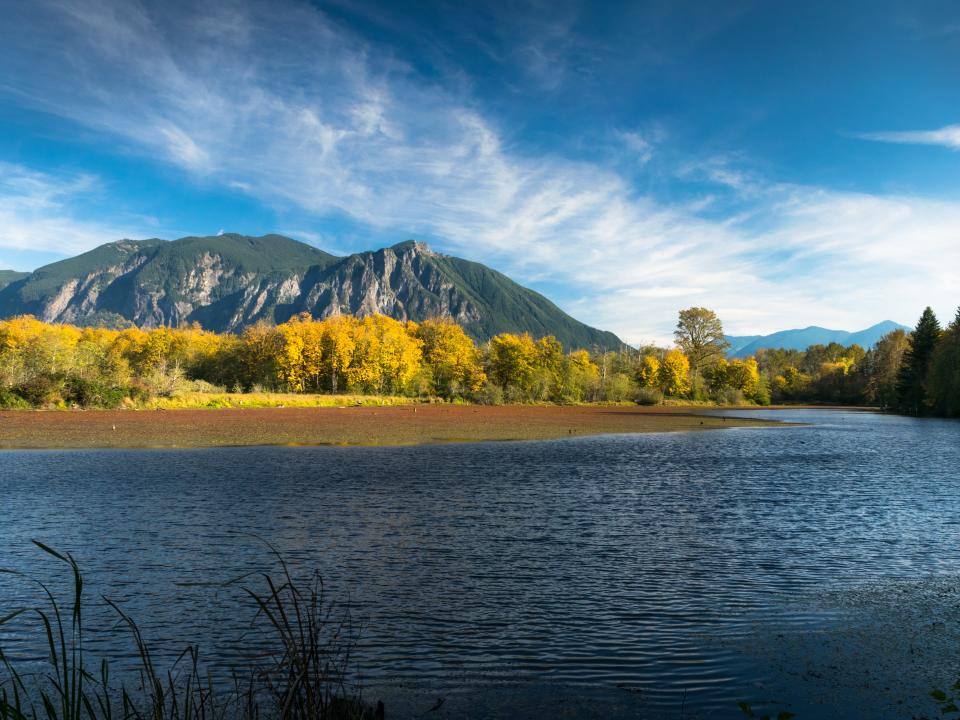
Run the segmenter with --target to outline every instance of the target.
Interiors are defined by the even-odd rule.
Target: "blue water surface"
[[[937,711],[927,695],[933,686],[950,686],[960,671],[960,543],[960,423],[833,410],[747,411],[751,415],[807,425],[521,442],[382,448],[241,448],[182,450],[0,451],[0,566],[28,572],[68,590],[61,566],[30,543],[33,538],[76,555],[87,579],[89,652],[132,668],[135,648],[99,598],[105,594],[134,616],[162,662],[195,641],[214,671],[226,675],[258,653],[255,636],[244,635],[254,610],[238,584],[223,586],[223,581],[277,565],[255,534],[276,545],[299,573],[318,568],[329,593],[362,629],[356,660],[369,698],[384,698],[391,717],[418,717],[444,698],[432,717],[739,717],[738,700],[769,710],[789,709],[802,717],[909,717]],[[43,654],[34,622],[17,622],[0,630],[0,645],[27,664]],[[0,576],[0,613],[37,602],[36,588],[13,576]]]

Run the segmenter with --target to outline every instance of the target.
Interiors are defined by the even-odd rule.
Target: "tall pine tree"
[[[927,378],[934,351],[942,333],[940,325],[932,309],[927,306],[910,337],[909,347],[904,355],[897,382],[898,406],[899,411],[918,415],[924,413],[929,407],[929,400],[927,390]]]
[[[927,388],[931,405],[939,416],[960,417],[960,309],[958,309],[956,316],[941,338],[933,355]]]

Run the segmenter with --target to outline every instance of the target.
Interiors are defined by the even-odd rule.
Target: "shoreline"
[[[542,440],[599,435],[660,432],[691,432],[739,427],[785,427],[785,422],[720,415],[716,412],[743,408],[656,406],[523,406],[429,405],[219,409],[42,411],[38,410],[12,410],[0,412],[0,450],[54,449],[193,448],[252,446],[391,446],[467,442]]]

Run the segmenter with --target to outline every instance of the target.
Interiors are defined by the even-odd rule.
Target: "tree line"
[[[713,311],[703,308],[692,308],[681,311],[675,337],[678,346],[684,350],[692,365],[689,398],[734,402],[739,399],[731,390],[736,384],[718,387],[714,379],[718,373],[722,377],[732,372],[743,379],[740,388],[746,399],[758,402],[818,402],[869,405],[908,414],[960,417],[960,309],[948,328],[942,329],[933,311],[928,306],[912,332],[895,330],[882,337],[873,348],[866,349],[856,344],[846,346],[836,343],[812,345],[804,350],[778,349],[759,350],[744,366],[725,360],[729,344],[725,338],[720,320]]]
[[[363,317],[341,316],[319,320],[303,314],[277,326],[257,324],[238,334],[208,332],[199,327],[140,329],[110,329],[45,323],[27,315],[0,322],[0,407],[115,407],[186,392],[273,392],[396,395],[487,403],[659,401],[665,397],[687,398],[691,385],[689,360],[681,350],[650,348],[643,355],[624,347],[614,352],[601,349],[568,351],[552,336],[535,338],[528,334],[504,333],[479,346],[453,321],[439,318],[420,322],[401,322],[379,314]],[[718,387],[730,384],[751,395],[757,381],[756,363],[735,361],[722,374],[718,368],[711,376]]]
[[[960,414],[960,314],[945,331],[928,308],[912,334],[894,330],[868,351],[858,346],[816,345],[804,350],[764,350],[747,359],[730,359],[720,318],[704,307],[680,311],[673,347],[567,350],[554,338],[503,332],[480,346],[449,318],[405,323],[380,315],[315,319],[305,313],[277,326],[257,324],[238,334],[216,334],[199,328],[111,329],[44,323],[29,315],[0,322],[0,407],[114,407],[185,392],[273,392],[394,395],[485,403],[694,402],[767,405],[771,402],[821,402],[870,404],[910,413]]]

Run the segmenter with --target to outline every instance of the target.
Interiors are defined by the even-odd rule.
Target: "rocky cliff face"
[[[463,325],[479,322],[482,313],[438,267],[435,260],[439,257],[423,243],[406,243],[398,246],[350,256],[317,278],[305,278],[298,308],[322,317],[344,314],[363,316],[378,313],[400,320],[417,320],[438,316],[449,317]]]
[[[439,316],[453,318],[481,343],[498,332],[530,332],[535,335],[554,334],[568,347],[621,347],[620,339],[577,322],[542,296],[481,265],[436,253],[425,244],[410,241],[388,248],[338,258],[288,238],[268,236],[262,238],[229,235],[212,238],[186,238],[170,242],[158,240],[113,242],[80,256],[41,269],[0,289],[0,317],[31,313],[48,322],[111,325],[130,323],[143,327],[179,326],[195,322],[214,331],[238,331],[258,321],[282,322],[303,311],[320,318],[346,314],[362,316],[379,313],[401,320],[418,320]]]

